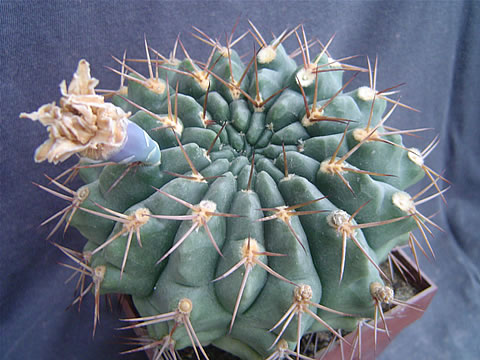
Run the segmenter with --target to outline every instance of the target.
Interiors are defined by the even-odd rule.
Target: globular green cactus
[[[145,43],[149,76],[136,72],[134,63],[116,59],[121,66],[122,87],[102,95],[94,91],[98,81],[90,76],[89,64],[82,59],[70,85],[61,84],[61,103],[44,105],[36,112],[20,115],[47,125],[51,137],[37,150],[36,160],[62,161],[76,153],[82,158],[69,177],[78,172],[86,184],[75,191],[53,178],[51,187],[39,186],[70,203],[67,207],[44,222],[60,218],[49,237],[65,222],[77,228],[88,240],[82,252],[55,245],[77,264],[82,286],[77,302],[91,289],[96,295],[95,326],[98,318],[99,295],[117,293],[130,295],[141,318],[129,319],[126,328],[147,327],[152,342],[140,348],[158,347],[158,354],[173,354],[175,350],[193,345],[198,358],[207,356],[202,347],[211,343],[244,359],[309,358],[300,354],[300,339],[304,334],[327,329],[341,338],[339,329],[352,330],[364,318],[377,318],[382,302],[397,303],[389,287],[389,278],[379,267],[394,247],[410,244],[413,251],[419,243],[411,232],[418,227],[424,239],[434,223],[415,208],[419,204],[442,193],[439,182],[445,180],[423,163],[435,142],[422,151],[404,146],[402,136],[414,131],[392,129],[383,124],[397,107],[409,107],[388,97],[392,93],[376,90],[376,64],[365,69],[331,58],[325,45],[312,60],[303,27],[285,32],[268,44],[251,23],[253,36],[260,46],[245,64],[232,47],[240,39],[228,38],[226,47],[198,30],[196,36],[213,48],[205,65],[191,59],[184,48],[185,60],[163,57]],[[360,71],[369,73],[370,84],[345,93],[347,87]],[[415,197],[404,191],[426,175],[430,183]],[[297,38],[300,49],[288,55],[282,44],[288,37]],[[295,54],[304,57],[300,66],[294,60]]]

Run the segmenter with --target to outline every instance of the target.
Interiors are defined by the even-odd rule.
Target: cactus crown
[[[434,221],[418,212],[415,206],[443,194],[439,182],[446,180],[423,163],[438,141],[434,140],[424,151],[404,147],[402,135],[414,131],[393,129],[384,124],[397,107],[411,108],[389,97],[395,92],[376,89],[377,65],[367,61],[367,69],[345,63],[349,58],[334,60],[327,50],[333,37],[312,61],[310,44],[301,25],[267,43],[252,23],[250,31],[234,40],[231,34],[224,46],[195,27],[195,36],[212,48],[206,64],[191,59],[180,39],[168,58],[145,44],[148,77],[135,70],[136,59],[116,59],[122,70],[111,69],[122,77],[120,89],[96,93],[97,80],[91,77],[88,62],[81,60],[71,84],[62,83],[60,106],[49,104],[23,117],[41,121],[49,130],[49,139],[36,151],[35,160],[63,161],[76,152],[82,158],[71,170],[66,183],[78,172],[87,185],[75,191],[59,181],[67,172],[50,181],[59,189],[38,186],[71,204],[44,222],[61,217],[49,237],[65,222],[77,228],[88,240],[82,253],[56,246],[77,265],[80,277],[92,277],[92,284],[81,290],[77,303],[91,288],[96,294],[95,325],[98,321],[99,294],[122,293],[131,295],[140,315],[128,328],[146,326],[160,355],[193,345],[197,357],[207,357],[202,345],[213,343],[246,359],[265,357],[269,359],[301,358],[300,339],[303,334],[326,329],[342,339],[339,329],[353,330],[365,318],[376,318],[381,303],[396,303],[388,279],[379,266],[395,247],[410,244],[413,252],[418,241],[412,233],[417,227],[430,248],[426,235]],[[250,33],[259,45],[246,65],[232,46]],[[359,72],[368,72],[370,85],[344,92]],[[404,190],[426,176],[430,182],[418,195],[411,196]],[[296,37],[299,49],[288,55],[282,43],[291,36]],[[177,44],[183,49],[185,60],[176,60]],[[343,74],[353,72],[353,76],[343,84]],[[300,54],[303,60],[299,67],[293,59]],[[385,114],[388,102],[393,104]]]

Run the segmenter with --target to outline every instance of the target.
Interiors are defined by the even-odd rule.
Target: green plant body
[[[36,152],[36,161],[60,162],[77,152],[82,160],[71,171],[79,174],[86,184],[75,191],[55,180],[47,191],[71,203],[53,217],[60,219],[50,235],[64,222],[78,229],[88,241],[80,253],[57,245],[77,265],[82,285],[78,302],[90,289],[96,294],[95,327],[97,322],[99,295],[117,293],[130,295],[141,318],[129,320],[128,328],[145,326],[160,354],[193,345],[198,357],[206,357],[202,347],[211,343],[244,359],[279,359],[289,356],[306,359],[300,352],[299,339],[306,333],[328,329],[340,337],[339,329],[352,330],[365,318],[376,318],[382,302],[395,302],[392,296],[379,296],[389,291],[389,278],[378,267],[396,246],[419,244],[412,232],[418,227],[425,238],[431,221],[415,209],[428,190],[442,196],[438,182],[445,180],[422,162],[434,145],[430,144],[425,151],[406,147],[401,136],[408,132],[390,128],[384,124],[396,108],[405,107],[387,92],[376,90],[376,66],[363,69],[331,58],[325,46],[312,60],[302,27],[286,32],[267,44],[252,25],[259,47],[245,63],[235,51],[232,36],[225,47],[201,33],[200,37],[212,47],[207,65],[200,65],[186,54],[182,62],[173,55],[158,62],[151,57],[156,51],[146,46],[149,77],[143,76],[124,60],[117,60],[123,69],[115,71],[129,84],[104,95],[94,91],[98,81],[91,77],[88,63],[82,59],[70,85],[63,82],[61,103],[45,105],[36,112],[21,116],[41,121],[49,130],[50,137]],[[303,61],[299,66],[281,44],[290,36],[297,37]],[[347,92],[352,79],[363,71],[370,76],[370,84]],[[405,190],[426,176],[430,182],[421,194],[409,195]]]

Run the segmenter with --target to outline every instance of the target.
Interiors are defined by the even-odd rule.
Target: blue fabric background
[[[423,270],[440,286],[437,296],[423,318],[401,334],[379,358],[386,359],[476,359],[480,353],[478,334],[480,327],[479,226],[480,220],[479,102],[480,86],[480,1],[295,1],[32,1],[0,1],[0,189],[1,193],[0,234],[0,357],[6,359],[143,359],[141,354],[122,356],[118,353],[126,349],[114,328],[120,326],[116,314],[109,313],[103,304],[101,322],[92,341],[93,306],[91,297],[85,300],[80,314],[74,309],[63,311],[71,302],[72,284],[63,285],[71,273],[55,263],[64,260],[61,254],[44,240],[49,229],[37,227],[43,220],[64,206],[63,202],[34,187],[31,182],[45,183],[42,173],[55,175],[73,163],[63,164],[55,169],[50,164],[33,164],[34,149],[45,140],[46,134],[41,125],[18,117],[21,111],[34,111],[42,104],[59,99],[58,84],[64,79],[70,80],[79,58],[86,58],[91,64],[93,75],[101,81],[101,88],[118,88],[118,77],[102,66],[116,66],[109,55],[121,56],[126,48],[130,57],[144,57],[143,40],[145,34],[152,47],[167,56],[179,32],[192,57],[206,60],[207,52],[204,45],[189,36],[193,24],[214,37],[224,37],[239,16],[240,22],[238,34],[247,29],[247,19],[251,20],[268,39],[270,32],[278,34],[286,28],[304,23],[308,37],[317,37],[325,43],[335,32],[337,37],[329,50],[336,58],[358,54],[379,57],[378,89],[404,82],[402,101],[421,110],[419,114],[400,109],[396,111],[390,124],[400,128],[433,127],[437,132],[430,132],[417,146],[440,134],[441,144],[429,158],[428,164],[453,182],[446,208],[437,200],[421,208],[426,215],[440,211],[434,219],[445,229],[445,233],[436,232],[433,242],[437,257],[435,263],[422,259]],[[69,230],[61,242],[69,247],[80,248],[82,240],[75,230]],[[238,46],[245,51],[251,50],[252,42],[249,38]],[[292,38],[286,46],[292,49],[297,46]]]

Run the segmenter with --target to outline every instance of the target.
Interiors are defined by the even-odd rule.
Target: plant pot
[[[398,334],[405,328],[420,318],[431,302],[437,290],[437,286],[423,273],[419,273],[414,262],[409,258],[403,250],[399,249],[391,252],[403,267],[405,275],[409,277],[409,285],[416,289],[416,295],[405,301],[406,306],[394,306],[384,314],[389,334],[381,330],[385,327],[382,320],[379,316],[377,324],[377,337],[375,346],[375,334],[374,321],[370,320],[362,327],[361,334],[361,360],[375,359]],[[352,358],[355,359],[359,358],[358,352],[359,347],[356,338],[356,330],[343,337],[351,344],[337,342],[316,352],[315,359],[330,360],[348,359]],[[130,297],[124,296],[121,301],[124,312],[128,318],[138,317]],[[135,331],[136,335],[140,337],[148,335],[146,329],[136,328]],[[149,359],[153,360],[153,350],[149,349],[145,351]],[[227,355],[224,359],[228,359],[232,358]],[[351,357],[352,351],[356,353]]]

